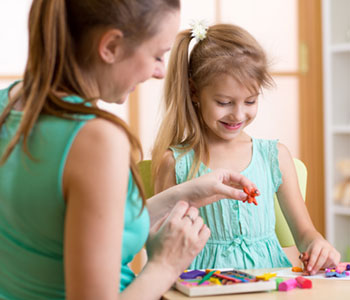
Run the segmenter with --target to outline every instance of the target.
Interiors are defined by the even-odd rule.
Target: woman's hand
[[[340,254],[328,241],[321,237],[318,237],[311,242],[308,247],[305,255],[309,257],[305,264],[304,261],[305,268],[307,272],[311,275],[316,274],[320,269],[327,268],[331,268],[335,267],[339,264],[340,260]]]
[[[185,270],[205,245],[210,235],[210,230],[203,222],[202,218],[198,216],[198,209],[194,207],[190,207],[185,201],[179,201],[174,207],[170,213],[159,220],[152,226],[146,246],[149,263],[157,264],[172,274],[174,280]]]
[[[256,190],[259,195],[257,188],[251,181],[239,173],[224,169],[217,169],[212,172],[186,182],[176,185],[175,174],[174,178],[164,175],[165,180],[161,185],[161,189],[156,183],[155,188],[156,195],[147,200],[147,206],[150,214],[151,224],[153,224],[171,210],[177,202],[181,200],[185,201],[190,205],[198,208],[212,203],[224,198],[240,200],[247,200],[248,195],[242,191],[245,186],[249,191]],[[257,198],[257,203],[260,201]]]
[[[212,172],[197,178],[181,184],[177,186],[181,191],[181,196],[188,201],[189,204],[196,207],[204,206],[224,198],[240,200],[247,200],[247,194],[242,191],[245,186],[249,191],[256,190],[258,195],[260,194],[254,183],[239,173],[224,169],[217,169]]]

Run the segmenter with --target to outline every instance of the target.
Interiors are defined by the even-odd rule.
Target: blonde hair
[[[27,64],[25,70],[22,88],[14,97],[10,98],[8,103],[0,117],[0,127],[5,123],[6,119],[16,103],[20,98],[24,103],[23,116],[17,131],[1,158],[0,164],[4,164],[16,145],[23,139],[22,149],[31,159],[27,144],[30,133],[40,114],[48,114],[63,118],[72,118],[77,114],[92,114],[110,121],[119,126],[126,132],[132,147],[132,153],[138,153],[142,158],[142,151],[139,141],[129,130],[126,124],[119,118],[96,107],[87,106],[83,103],[79,104],[68,103],[59,97],[58,93],[63,92],[69,95],[78,95],[87,102],[100,98],[98,89],[85,79],[83,70],[88,68],[95,56],[96,47],[91,47],[91,41],[97,41],[97,31],[101,29],[117,28],[122,31],[129,49],[129,53],[145,40],[153,36],[159,29],[159,21],[165,13],[180,9],[180,0],[33,0],[29,16],[29,50]],[[131,155],[130,162],[132,172],[144,203],[145,199],[141,181],[137,171],[136,158]]]
[[[217,24],[208,28],[206,37],[194,46],[189,56],[188,50],[191,39],[191,31],[187,30],[180,32],[177,37],[170,56],[164,90],[165,114],[152,151],[152,169],[153,175],[157,174],[164,154],[171,146],[182,150],[182,156],[193,148],[195,153],[194,162],[189,173],[188,179],[193,178],[198,171],[201,162],[209,163],[209,155],[204,134],[204,125],[199,112],[193,104],[191,87],[192,83],[197,92],[210,83],[218,74],[227,74],[231,76],[238,82],[253,91],[273,85],[273,81],[268,71],[268,63],[265,53],[254,37],[241,27],[229,24]]]

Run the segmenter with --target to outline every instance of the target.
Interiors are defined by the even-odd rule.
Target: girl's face
[[[225,141],[229,142],[236,138],[242,133],[243,129],[251,123],[256,117],[258,106],[258,97],[259,93],[251,92],[247,88],[236,81],[232,76],[226,74],[222,74],[215,77],[211,84],[203,88],[199,93],[198,97],[193,98],[195,102],[199,102],[199,110],[206,127],[206,133],[209,141]]]
[[[104,101],[113,102],[120,104],[124,103],[130,93],[135,89],[137,85],[151,78],[161,79],[165,77],[164,54],[170,50],[179,27],[180,15],[180,11],[173,11],[164,16],[159,24],[159,31],[151,38],[145,41],[135,49],[133,54],[121,59],[110,68],[108,70],[103,77],[98,79],[101,92],[101,96]]]

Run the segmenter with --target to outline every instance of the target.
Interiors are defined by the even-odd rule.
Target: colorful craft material
[[[205,275],[198,283],[198,285],[201,285],[202,284],[212,276],[216,271],[214,270],[210,272]]]
[[[312,281],[308,279],[301,276],[299,276],[294,279],[297,281],[297,285],[299,288],[306,289],[312,288]]]
[[[297,282],[294,278],[292,279],[291,279],[284,281],[279,284],[278,289],[280,291],[288,291],[293,289],[297,287]]]
[[[292,272],[303,272],[303,269],[300,267],[295,266],[297,267],[292,267]]]
[[[201,276],[201,277],[205,275],[206,273],[206,272],[198,270],[193,270],[191,271],[183,272],[180,276],[181,279],[190,279],[195,278],[199,276]]]
[[[257,201],[256,201],[255,197],[259,195],[259,194],[257,190],[253,189],[250,191],[249,192],[248,188],[244,187],[243,190],[248,196],[247,199],[243,200],[243,202],[244,202],[248,201],[248,203],[252,203],[252,202],[256,205],[258,205]]]
[[[261,280],[267,281],[268,280],[277,275],[276,273],[265,273],[265,274],[257,276],[256,275],[256,279]]]
[[[191,297],[192,296],[201,296],[225,294],[231,294],[252,292],[267,291],[276,289],[276,282],[273,280],[257,280],[256,276],[234,269],[222,271],[218,270],[208,270],[204,271],[200,270],[193,270],[185,272],[178,278],[175,285],[176,289]]]
[[[277,278],[275,279],[276,285],[276,290],[278,290],[279,284],[285,280],[282,278]]]

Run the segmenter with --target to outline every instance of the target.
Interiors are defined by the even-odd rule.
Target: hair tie
[[[188,60],[189,62],[190,54],[194,46],[199,42],[205,39],[207,35],[207,31],[209,27],[208,22],[205,20],[201,20],[197,21],[193,20],[190,22],[191,32],[191,37],[195,37],[194,38],[193,40],[192,38],[189,44],[188,55]]]
[[[209,26],[207,21],[206,20],[202,20],[196,21],[192,20],[190,24],[191,28],[191,36],[195,38],[196,40],[196,42],[198,42],[206,38],[207,32],[207,30]]]

